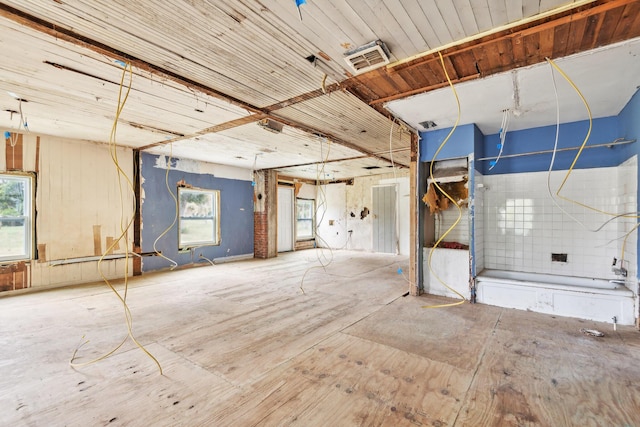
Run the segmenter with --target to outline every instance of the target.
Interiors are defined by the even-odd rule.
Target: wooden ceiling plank
[[[581,50],[589,50],[594,48],[596,44],[597,38],[604,20],[603,15],[594,15],[587,18],[587,22],[583,36],[583,39],[580,46]]]
[[[570,23],[566,23],[555,27],[554,31],[553,48],[553,58],[560,58],[566,56],[566,52],[569,38]]]
[[[523,11],[523,0],[511,0],[505,2],[507,18],[507,22],[516,22],[524,18]]]
[[[402,93],[398,93],[387,97],[374,100],[370,102],[370,105],[374,106],[378,105],[398,99],[404,98],[444,87],[448,85],[448,83],[446,80],[425,87],[411,90],[407,92]],[[480,73],[473,75],[469,75],[452,81],[453,84],[461,83],[467,81],[476,79],[481,77]]]
[[[635,3],[626,5],[623,12],[622,16],[614,32],[613,36],[614,40],[622,40],[628,38],[630,30],[634,27],[634,21],[640,19],[640,1]]]
[[[614,9],[613,9],[606,12],[604,17],[603,24],[597,36],[596,47],[598,47],[607,44],[611,39],[620,20],[624,11],[624,7],[619,7]]]
[[[459,55],[453,55],[450,57],[456,69],[459,70],[459,76],[465,76],[475,75],[478,73],[475,66],[475,59],[471,52],[467,51],[462,53]]]
[[[525,54],[525,42],[521,36],[517,36],[519,37],[514,37],[510,39],[512,47],[512,51],[514,60],[513,66],[516,68],[522,67],[522,66],[526,65]]]
[[[493,26],[491,15],[486,0],[470,0],[470,2],[476,22],[477,26],[479,32],[489,31]]]
[[[525,37],[532,34],[535,34],[547,28],[553,28],[576,19],[580,19],[595,15],[603,14],[612,9],[639,1],[637,0],[597,0],[592,3],[578,7],[575,9],[563,12],[557,15],[530,22],[498,33],[488,35],[475,40],[468,41],[456,46],[451,47],[446,49],[442,52],[443,56],[457,54],[466,50],[472,50],[485,45],[492,43],[501,38]],[[411,68],[419,65],[424,62],[437,60],[437,56],[432,53],[423,55],[410,61],[397,65],[387,66],[389,73],[399,69]]]
[[[73,32],[47,22],[36,17],[22,12],[3,4],[0,4],[0,16],[11,20],[25,26],[47,34],[51,36],[88,49],[111,58],[118,58],[129,62],[135,67],[141,69],[177,82],[183,85],[203,92],[211,96],[228,102],[235,105],[253,112],[259,112],[258,108],[194,81],[181,76],[175,73],[165,69],[148,63],[140,59]]]
[[[538,58],[543,59],[548,57],[550,58],[557,57],[554,54],[554,49],[556,32],[555,29],[547,29],[541,32],[540,32],[538,40],[539,46],[539,54]]]
[[[587,18],[583,18],[571,22],[569,32],[567,45],[565,51],[565,55],[571,55],[580,52],[580,48],[581,42],[584,36],[585,31],[587,24]]]
[[[484,46],[479,46],[473,50],[472,48],[472,53],[475,59],[476,65],[477,63],[477,68],[481,76],[484,76],[490,74],[490,63],[485,50]]]
[[[502,39],[497,44],[498,51],[500,60],[500,64],[503,69],[507,70],[513,67],[514,60],[513,51],[513,46],[510,39]]]
[[[473,7],[470,0],[453,0],[453,3],[464,32],[467,36],[479,33],[481,31],[478,26],[474,12]]]
[[[484,49],[489,69],[492,70],[501,69],[502,66],[500,57],[500,53],[498,47],[498,41],[494,41],[493,43],[488,44],[484,46]]]
[[[449,76],[449,79],[453,81],[455,80],[459,80],[460,79],[460,75],[453,62],[452,62],[450,57],[445,57],[447,58],[443,58],[445,65],[446,70]]]
[[[628,33],[626,37],[631,38],[640,37],[640,13],[638,13],[635,18],[633,22],[632,27]]]
[[[526,65],[531,65],[539,62],[539,56],[538,54],[540,46],[540,36],[537,32],[533,34],[530,34],[524,37],[523,38],[525,53],[525,57]]]

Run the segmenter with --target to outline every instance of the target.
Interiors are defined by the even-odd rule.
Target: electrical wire
[[[178,263],[172,259],[164,255],[157,249],[157,245],[158,241],[166,235],[173,227],[176,223],[178,219],[179,213],[179,206],[178,201],[171,188],[169,184],[169,173],[171,168],[172,154],[172,144],[170,141],[170,152],[169,156],[166,160],[166,165],[165,182],[166,188],[174,202],[175,209],[175,213],[174,218],[171,224],[154,240],[153,247],[154,252],[159,256],[164,259],[168,261],[172,264],[169,270],[174,270],[178,265]]]
[[[586,99],[576,85],[566,73],[550,58],[546,58],[547,62],[556,70],[560,73],[562,77],[566,80],[578,95],[583,103],[588,113],[589,125],[587,133],[561,183],[554,195],[566,201],[580,206],[590,210],[610,216],[618,216],[618,214],[599,209],[561,195],[560,193],[565,185],[575,166],[590,137],[593,125],[593,119],[591,110]],[[554,89],[556,94],[557,112],[556,140],[554,146],[554,151],[550,171],[551,171],[555,157],[555,152],[557,147],[559,131],[559,104],[557,90],[554,76]],[[622,216],[626,218],[640,218],[637,213],[632,216]],[[553,68],[552,75],[553,77]]]
[[[392,144],[393,130],[395,123],[396,125],[397,118],[394,118],[393,122],[391,123],[389,139],[389,152],[392,168],[394,179],[396,196],[395,199],[396,203],[395,210],[395,219],[394,223],[395,229],[395,244],[396,254],[399,254],[400,250],[399,245],[399,221],[398,217],[399,211],[399,184],[396,171],[396,167],[393,158],[393,151]],[[399,138],[400,144],[402,140],[402,132],[398,132]]]
[[[69,363],[71,367],[76,368],[89,365],[105,359],[113,354],[130,338],[136,346],[155,362],[161,375],[163,374],[162,367],[158,360],[136,339],[132,331],[133,321],[131,312],[127,303],[129,266],[128,233],[133,223],[135,216],[135,198],[131,218],[128,222],[125,220],[123,187],[122,180],[126,181],[126,187],[134,194],[134,185],[126,173],[121,167],[118,161],[116,139],[118,122],[131,90],[133,74],[131,64],[127,63],[123,68],[123,73],[120,82],[117,107],[109,139],[109,151],[117,172],[121,206],[121,217],[120,221],[121,233],[102,254],[97,264],[99,273],[103,280],[122,303],[127,330],[127,334],[121,342],[108,352],[94,359],[84,362],[76,362],[77,353],[89,340],[84,341],[84,335],[73,353]],[[124,288],[122,295],[106,277],[102,269],[102,263],[106,255],[119,245],[125,239]],[[123,98],[124,81],[128,70],[129,76],[129,82]]]
[[[302,276],[299,288],[302,293],[306,294],[303,284],[306,276],[312,269],[321,268],[326,271],[326,267],[332,263],[334,255],[331,247],[317,230],[324,220],[327,209],[327,198],[323,185],[320,185],[320,176],[325,177],[325,167],[330,155],[331,147],[330,141],[327,142],[328,147],[326,157],[323,152],[323,142],[327,141],[323,136],[320,140],[320,148],[321,168],[316,163],[316,192],[321,194],[318,198],[321,202],[316,205],[315,217],[318,218],[318,213],[322,207],[324,208],[319,220],[316,221],[316,227],[315,238],[322,246],[316,244],[316,256],[320,265],[309,267]],[[325,249],[329,249],[329,258],[325,254]]]
[[[433,171],[433,166],[438,155],[449,140],[459,124],[461,113],[459,97],[446,69],[442,55],[438,52],[441,64],[449,85],[454,95],[457,106],[457,117],[454,125],[446,137],[442,142],[434,154],[429,166],[429,176],[434,186],[453,203],[458,211],[458,217],[448,230],[443,233],[430,249],[428,257],[428,268],[431,273],[443,286],[459,296],[461,300],[454,303],[422,306],[422,308],[439,308],[455,306],[462,304],[467,300],[462,294],[445,283],[435,272],[432,267],[432,258],[436,248],[444,239],[458,224],[461,220],[462,216],[462,210],[458,202],[443,189],[440,186],[434,178]]]
[[[611,221],[620,218],[639,218],[637,211],[620,214],[610,212],[593,207],[566,197],[559,194],[566,183],[582,151],[585,147],[591,133],[593,120],[591,111],[587,101],[577,86],[563,70],[550,58],[546,58],[547,62],[549,63],[556,102],[556,128],[553,152],[547,176],[547,189],[550,197],[557,208],[588,232],[598,232]],[[589,119],[589,129],[574,159],[561,184],[554,195],[551,189],[551,173],[553,169],[559,139],[560,121],[560,113],[559,98],[555,76],[554,69],[557,70],[576,92],[582,101],[587,111]],[[557,201],[555,196],[564,200],[582,207],[612,217],[595,229],[590,228],[562,207]],[[624,235],[624,239],[621,250],[621,261],[624,261],[624,255],[627,239],[631,233],[637,229],[640,223],[637,223],[631,230]],[[615,238],[606,245],[623,237]]]
[[[500,131],[499,130],[500,145],[499,152],[497,158],[491,164],[489,171],[491,171],[496,165],[500,159],[502,155],[506,140],[506,136],[507,130],[510,120],[510,110],[506,108],[503,112],[503,116]]]

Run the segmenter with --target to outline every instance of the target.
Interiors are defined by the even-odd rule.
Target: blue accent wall
[[[502,155],[508,155],[553,149],[555,140],[556,126],[549,126],[510,132],[506,134],[505,144]],[[483,175],[543,171],[548,171],[553,154],[541,154],[499,159],[493,169],[489,171],[491,160],[478,161],[480,169]],[[628,145],[609,147],[584,149],[575,165],[576,169],[617,166],[630,157]],[[621,136],[618,116],[604,118],[594,119],[590,136],[586,146],[611,142]],[[561,124],[558,142],[558,149],[581,146],[588,131],[589,121],[580,121],[571,123]],[[500,150],[500,141],[499,134],[485,136],[484,143],[484,152],[482,156],[476,155],[476,159],[483,157],[497,157]],[[553,170],[567,170],[577,154],[577,150],[557,151],[554,163]]]
[[[176,196],[177,190],[177,182],[183,180],[193,187],[220,191],[220,222],[221,242],[219,246],[205,246],[183,253],[178,253],[178,231],[176,223],[158,242],[156,247],[164,255],[182,265],[208,261],[198,258],[200,254],[209,259],[249,254],[253,253],[254,245],[253,187],[250,181],[218,178],[210,174],[200,174],[171,169],[169,173],[169,186]],[[141,208],[142,224],[142,252],[152,252],[154,240],[173,222],[175,215],[175,203],[167,189],[165,179],[167,169],[156,167],[158,156],[141,152],[141,173],[143,182],[142,187],[144,197]],[[143,258],[143,271],[149,271],[168,268],[172,263],[158,256]],[[177,160],[173,159],[172,167],[176,165]]]
[[[474,152],[474,141],[477,133],[481,134],[474,123],[457,127],[443,148],[438,154],[436,160],[451,159],[465,157]],[[420,162],[429,162],[433,160],[434,155],[451,130],[451,128],[446,129],[442,129],[426,132],[420,132]]]

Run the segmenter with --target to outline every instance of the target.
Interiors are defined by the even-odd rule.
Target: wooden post
[[[419,164],[418,149],[418,135],[412,132],[411,137],[411,150],[410,173],[410,266],[410,294],[414,296],[419,296],[421,287],[420,284],[420,269],[418,264],[422,261],[419,252],[421,249],[421,240],[419,235],[418,218],[419,220],[420,198],[418,191],[418,180],[419,176],[418,171]]]
[[[134,173],[133,177],[134,189],[135,209],[133,227],[133,251],[138,254],[142,252],[141,245],[141,230],[142,226],[141,209],[141,171],[140,150],[134,149],[133,152],[133,169]],[[142,261],[140,257],[133,256],[133,275],[137,276],[142,274]],[[126,242],[125,247],[129,245]]]

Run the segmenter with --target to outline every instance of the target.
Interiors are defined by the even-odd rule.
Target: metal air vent
[[[345,60],[350,67],[357,73],[362,73],[379,67],[388,64],[390,61],[390,54],[385,44],[379,40],[377,40],[346,52],[345,53]]]

